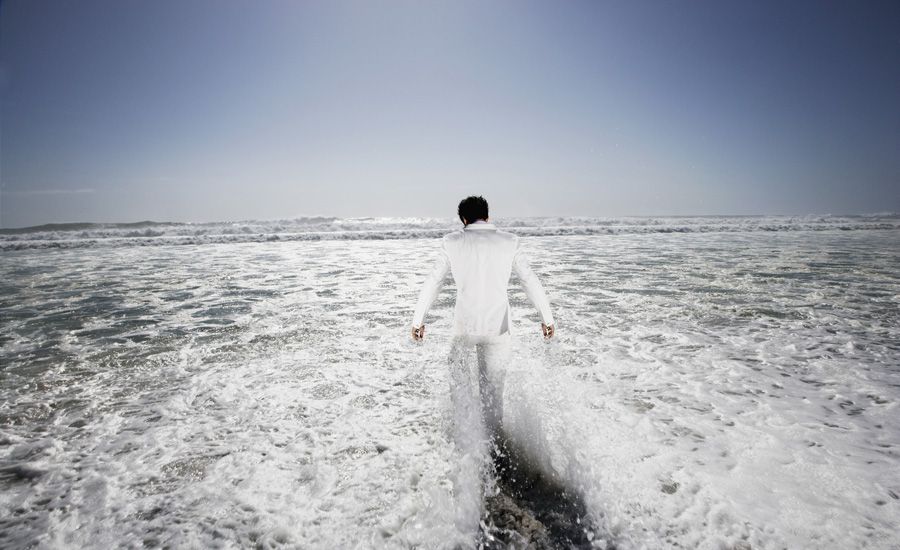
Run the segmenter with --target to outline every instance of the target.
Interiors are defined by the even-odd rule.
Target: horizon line
[[[104,225],[125,226],[156,225],[189,225],[243,223],[264,223],[271,222],[320,219],[325,220],[395,219],[416,218],[438,220],[456,220],[451,216],[351,216],[345,217],[330,215],[301,215],[292,217],[260,218],[247,218],[227,220],[187,221],[146,219],[135,221],[82,221],[50,222],[24,226],[6,227],[0,224],[0,231],[23,231],[44,228],[50,229],[71,226],[100,226]],[[586,215],[505,216],[495,219],[537,219],[570,218],[605,219],[664,218],[728,218],[795,217],[899,217],[900,211],[881,211],[879,212],[833,213],[781,213],[727,214],[638,214],[608,216]]]

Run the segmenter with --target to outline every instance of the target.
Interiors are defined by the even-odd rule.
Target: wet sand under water
[[[531,465],[523,452],[507,439],[503,437],[503,442],[493,448],[492,455],[497,494],[487,497],[485,503],[486,515],[480,535],[479,548],[487,550],[515,548],[543,549],[590,549],[596,532],[590,521],[586,505],[577,493],[565,487],[557,480]]]

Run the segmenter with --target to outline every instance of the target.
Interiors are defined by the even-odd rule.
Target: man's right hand
[[[416,341],[422,341],[424,337],[425,326],[424,324],[419,327],[412,327],[412,338]]]
[[[555,334],[555,330],[554,325],[547,325],[543,323],[541,324],[543,336],[547,339],[551,339]]]

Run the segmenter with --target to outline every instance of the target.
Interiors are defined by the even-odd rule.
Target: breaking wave
[[[84,223],[52,224],[16,229],[0,229],[0,250],[175,245],[218,244],[281,241],[434,239],[460,226],[456,220],[443,218],[363,218],[304,217],[284,220],[190,223],[141,221],[133,223]],[[893,213],[862,216],[733,216],[601,218],[579,217],[509,218],[497,222],[498,226],[523,236],[613,235],[619,234],[813,231],[900,230],[900,215]]]

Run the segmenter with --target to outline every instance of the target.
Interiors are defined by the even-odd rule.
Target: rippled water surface
[[[419,346],[409,341],[406,326],[437,241],[417,238],[396,240],[344,240],[66,248],[5,250],[0,263],[0,547],[97,547],[157,545],[207,547],[463,547],[485,541],[462,520],[484,505],[465,496],[472,473],[453,442],[446,367],[454,288],[448,284],[430,315],[427,341]],[[546,285],[559,325],[558,339],[548,344],[539,339],[539,321],[514,280],[511,287],[517,342],[506,390],[506,431],[535,469],[576,495],[586,509],[585,534],[597,547],[776,548],[895,548],[900,536],[900,230],[855,228],[846,230],[668,232],[525,237],[535,270]]]

